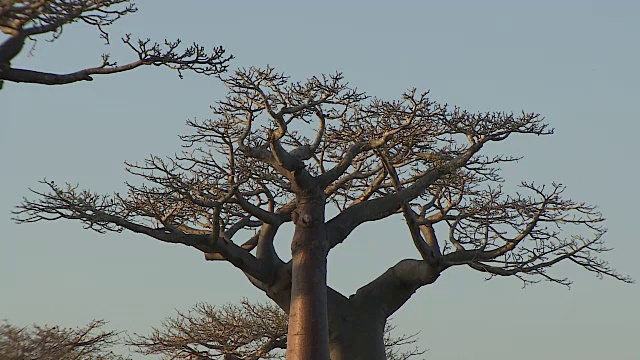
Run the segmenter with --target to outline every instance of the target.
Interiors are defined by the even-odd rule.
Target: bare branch
[[[148,236],[167,243],[181,244],[193,247],[205,253],[219,253],[226,260],[243,271],[258,279],[268,282],[272,271],[269,264],[260,261],[250,254],[248,250],[229,241],[223,237],[212,237],[216,230],[204,231],[193,233],[183,231],[184,227],[174,226],[169,219],[161,220],[164,212],[160,212],[150,193],[146,193],[148,202],[145,207],[140,207],[139,199],[128,201],[117,196],[113,197],[101,196],[85,191],[78,191],[76,186],[67,185],[64,189],[52,182],[43,181],[52,191],[48,193],[32,191],[42,197],[39,201],[30,201],[25,199],[14,213],[16,222],[21,223],[28,223],[46,220],[67,219],[78,220],[84,223],[85,227],[101,233],[108,231],[114,231],[119,232],[125,229]],[[139,216],[141,221],[147,221],[150,225],[145,225],[133,220]]]
[[[64,26],[76,22],[81,21],[98,29],[100,36],[109,44],[109,36],[105,28],[124,16],[137,11],[136,5],[127,0],[78,0],[68,1],[56,0],[50,1],[30,0],[4,6],[0,9],[0,30],[11,37],[0,43],[0,89],[3,80],[51,85],[59,85],[82,81],[93,81],[92,75],[112,74],[131,70],[144,65],[166,66],[177,71],[181,78],[183,71],[187,70],[206,75],[218,74],[226,70],[231,59],[220,46],[207,53],[203,47],[195,43],[181,51],[177,51],[182,41],[178,40],[172,42],[165,40],[164,44],[152,43],[149,39],[133,41],[127,34],[122,40],[137,56],[137,60],[121,65],[111,61],[108,54],[102,55],[102,65],[95,67],[87,68],[71,73],[61,74],[11,67],[12,60],[22,51],[26,39],[43,34],[51,34],[52,41],[61,36]]]

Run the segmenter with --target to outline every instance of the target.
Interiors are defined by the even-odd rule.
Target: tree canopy
[[[324,191],[328,203],[341,210],[340,214],[327,222],[330,247],[338,246],[358,225],[402,212],[406,218],[411,237],[425,263],[439,264],[441,270],[454,265],[464,265],[496,275],[515,275],[527,282],[538,276],[567,285],[567,280],[547,274],[549,267],[561,260],[567,259],[599,275],[610,275],[624,279],[595,255],[603,250],[603,217],[593,206],[563,198],[564,186],[560,184],[542,185],[521,183],[522,192],[505,195],[497,164],[518,160],[511,156],[484,157],[479,151],[487,144],[504,140],[515,134],[547,135],[552,133],[539,114],[470,113],[433,102],[425,95],[410,91],[394,102],[370,98],[343,84],[341,73],[289,84],[286,77],[269,68],[242,70],[224,80],[231,93],[213,109],[217,118],[200,122],[188,121],[195,134],[181,136],[190,150],[170,159],[152,157],[142,164],[129,163],[128,171],[143,178],[147,183],[141,186],[130,185],[129,195],[101,196],[70,185],[60,186],[48,181],[42,183],[51,189],[35,201],[25,200],[16,213],[18,223],[63,218],[79,220],[96,231],[128,230],[144,233],[162,241],[185,244],[204,251],[209,259],[252,259],[248,252],[260,243],[257,233],[240,246],[229,242],[240,230],[280,225],[295,216],[295,186],[305,180],[301,174],[314,179]],[[263,277],[250,266],[258,263],[250,260],[238,266],[258,277]],[[446,224],[447,230],[436,242],[434,224]],[[559,230],[576,225],[589,233],[567,233]],[[304,135],[313,125],[317,134],[312,139]]]

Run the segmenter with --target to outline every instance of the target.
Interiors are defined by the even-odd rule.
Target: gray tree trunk
[[[386,355],[383,337],[386,319],[378,314],[373,314],[361,309],[355,309],[352,313],[350,317],[338,319],[330,324],[330,356],[331,360],[386,360]]]
[[[384,341],[384,327],[388,318],[396,311],[422,286],[435,282],[439,275],[438,270],[421,260],[402,260],[353,294],[348,298],[329,287],[325,286],[329,340],[328,346],[331,360],[386,360]],[[290,314],[298,309],[292,305],[293,296],[292,265],[282,264],[275,275],[275,281],[266,287],[263,283],[253,281],[260,288],[286,312]],[[289,341],[288,353],[294,345]],[[300,359],[310,359],[300,353]],[[322,308],[314,310],[320,312]]]
[[[327,311],[327,292],[326,279],[329,244],[327,240],[324,217],[325,200],[323,191],[315,186],[310,189],[305,189],[298,195],[296,210],[292,220],[295,224],[295,230],[291,245],[292,255],[291,298],[289,306],[289,323],[286,359],[291,360],[329,360],[329,348],[328,337],[329,329]]]

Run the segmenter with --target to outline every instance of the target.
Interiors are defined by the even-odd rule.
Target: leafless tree
[[[129,344],[135,347],[137,352],[147,355],[161,355],[167,359],[192,359],[205,360],[226,359],[237,360],[277,359],[282,358],[280,349],[286,349],[287,318],[281,309],[273,305],[254,303],[244,300],[239,304],[227,304],[219,308],[205,303],[196,304],[189,312],[178,312],[176,317],[164,320],[160,328],[154,328],[151,334],[147,336],[138,335],[129,339]]]
[[[397,100],[370,98],[345,83],[341,74],[311,78],[303,82],[294,82],[271,69],[242,69],[223,80],[230,92],[214,108],[214,119],[188,122],[195,132],[182,137],[188,150],[172,158],[151,157],[143,163],[130,163],[127,170],[146,181],[144,186],[131,185],[128,195],[103,196],[72,186],[43,181],[46,191],[34,190],[37,200],[25,199],[14,214],[19,224],[64,218],[76,220],[97,232],[129,230],[163,242],[188,245],[204,253],[207,260],[229,261],[289,314],[288,360],[385,359],[384,337],[385,322],[419,289],[436,281],[442,272],[454,266],[464,266],[491,276],[514,276],[526,284],[544,280],[568,285],[570,280],[552,271],[553,265],[564,261],[599,275],[630,282],[598,256],[606,250],[602,215],[592,206],[566,198],[561,184],[540,185],[529,182],[521,183],[519,190],[508,193],[500,175],[500,164],[518,159],[508,155],[486,155],[483,150],[518,135],[547,135],[553,133],[540,115],[533,113],[514,114],[501,112],[473,113],[431,101],[427,94],[409,90]],[[394,216],[404,216],[408,231],[405,239],[414,243],[418,259],[403,259],[348,297],[326,286],[327,253],[346,240],[366,242],[349,236],[360,225]],[[273,245],[281,224],[292,222],[296,230],[291,241],[292,261],[282,262]],[[325,220],[326,208],[338,210],[336,216]],[[403,239],[399,233],[387,245]]]
[[[130,358],[113,353],[113,346],[120,343],[120,333],[113,331],[105,331],[101,328],[105,325],[105,321],[92,321],[86,326],[74,329],[46,326],[18,327],[5,322],[0,327],[0,359],[7,360],[123,360]]]
[[[238,305],[232,304],[216,307],[205,303],[197,304],[188,312],[178,312],[176,317],[166,319],[159,328],[154,328],[150,335],[136,335],[127,342],[138,352],[145,355],[160,355],[166,359],[207,360],[238,360],[283,359],[287,341],[288,315],[275,305],[251,302],[244,300]],[[396,336],[391,333],[395,327],[388,324],[385,329],[385,346],[388,360],[406,360],[426,353],[414,346],[417,334]]]
[[[56,85],[93,80],[92,75],[116,73],[133,69],[143,65],[165,66],[177,70],[181,77],[183,70],[190,70],[207,75],[220,73],[225,70],[230,59],[221,47],[215,48],[208,54],[202,46],[194,44],[179,51],[181,40],[169,41],[165,40],[163,44],[153,42],[148,39],[133,40],[128,34],[122,39],[137,57],[134,61],[122,65],[112,62],[108,54],[102,55],[102,63],[96,67],[87,68],[69,74],[58,74],[11,67],[11,61],[24,49],[27,38],[35,41],[37,36],[48,35],[51,42],[60,37],[65,26],[79,21],[96,28],[103,41],[110,42],[106,28],[122,17],[137,11],[136,5],[129,0],[0,0],[0,31],[9,36],[0,45],[0,89],[3,80],[20,82]]]

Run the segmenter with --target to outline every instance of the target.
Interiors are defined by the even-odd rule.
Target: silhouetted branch
[[[163,44],[152,42],[148,39],[133,41],[128,33],[122,40],[137,55],[137,60],[121,65],[111,61],[108,54],[102,55],[102,63],[96,67],[87,68],[71,73],[63,74],[16,68],[11,65],[12,60],[22,51],[26,40],[42,34],[51,34],[53,41],[61,36],[64,26],[76,22],[81,21],[98,29],[100,36],[109,44],[109,35],[105,28],[124,16],[137,11],[136,5],[129,0],[75,0],[71,1],[53,0],[47,1],[35,0],[17,2],[5,1],[0,9],[0,30],[10,36],[0,44],[0,89],[3,80],[51,85],[58,85],[93,80],[92,75],[111,74],[131,70],[144,65],[166,66],[177,71],[181,78],[183,71],[187,70],[206,75],[218,74],[226,70],[232,56],[226,55],[224,49],[217,47],[207,53],[202,45],[194,44],[179,51],[181,40],[171,41],[165,40]]]

